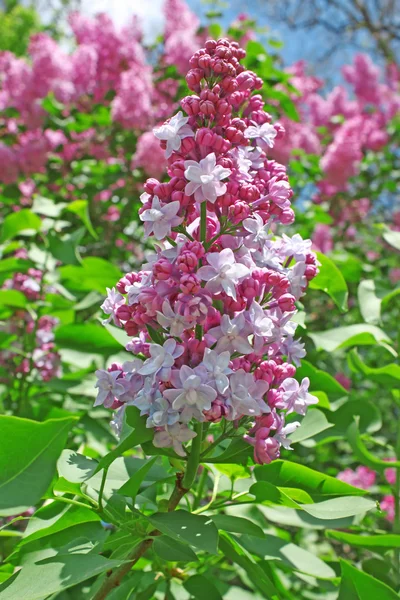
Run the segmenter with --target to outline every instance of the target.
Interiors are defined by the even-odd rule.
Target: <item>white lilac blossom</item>
[[[266,314],[262,307],[255,301],[253,301],[250,307],[248,314],[248,320],[251,324],[254,335],[266,339],[270,338],[273,332],[274,326],[272,319],[268,316]]]
[[[182,139],[194,136],[194,132],[188,124],[189,118],[187,117],[183,117],[182,111],[180,111],[168,121],[159,127],[153,129],[153,132],[156,138],[166,142],[166,157],[168,158],[175,152],[180,150]]]
[[[223,394],[227,392],[229,385],[229,380],[227,376],[233,372],[229,367],[231,357],[228,351],[221,352],[220,354],[213,350],[206,348],[202,365],[206,370],[210,377],[210,382],[215,382],[215,386],[218,393]]]
[[[291,422],[277,430],[274,437],[280,444],[282,446],[287,450],[292,450],[291,445],[291,440],[287,437],[295,432],[298,427],[300,426],[300,422],[296,421],[295,422]]]
[[[286,354],[289,361],[294,363],[295,366],[300,366],[301,362],[301,359],[305,357],[306,355],[304,344],[290,336],[285,339],[284,346],[284,350]]]
[[[253,247],[263,247],[267,241],[272,238],[272,234],[270,231],[270,223],[268,222],[265,224],[261,216],[255,213],[253,217],[251,218],[244,219],[243,226],[247,232],[250,232],[246,235],[245,242],[246,246],[250,248]]]
[[[151,208],[145,210],[140,214],[140,218],[144,223],[145,235],[148,236],[152,233],[157,240],[161,240],[169,235],[171,232],[172,227],[176,227],[182,222],[182,218],[177,216],[180,209],[180,203],[176,201],[161,205],[159,198],[154,195],[152,202]]]
[[[200,203],[207,200],[214,204],[218,197],[226,193],[226,184],[221,181],[230,175],[231,170],[216,164],[216,157],[215,153],[211,153],[204,158],[197,162],[193,160],[188,160],[184,162],[185,170],[185,177],[188,182],[185,187],[185,193],[189,196],[194,195],[195,200]]]
[[[300,384],[293,378],[286,378],[279,388],[283,391],[282,398],[282,402],[287,410],[287,414],[294,412],[301,415],[305,415],[305,414],[309,405],[318,403],[318,398],[308,393],[309,384],[310,384],[309,378],[304,378]]]
[[[318,401],[308,391],[309,380],[295,381],[296,369],[305,354],[304,347],[295,337],[295,302],[305,294],[309,281],[318,273],[318,265],[309,240],[277,233],[295,218],[291,203],[292,192],[284,167],[268,157],[268,152],[284,128],[269,123],[260,96],[251,96],[263,83],[255,74],[237,67],[244,52],[234,44],[211,41],[189,61],[193,67],[186,78],[189,88],[196,93],[181,100],[181,111],[154,131],[167,155],[167,175],[160,180],[153,178],[144,183],[141,214],[146,236],[151,236],[156,244],[139,272],[127,273],[108,294],[103,306],[106,316],[125,331],[129,339],[125,348],[137,358],[122,365],[112,364],[107,371],[97,371],[99,394],[96,402],[116,409],[113,426],[120,433],[127,405],[134,406],[154,433],[153,444],[183,457],[192,452],[189,442],[206,428],[213,435],[221,435],[215,424],[224,420],[235,421],[235,431],[248,426],[248,434],[243,437],[254,449],[254,461],[267,464],[280,456],[281,448],[290,450],[290,436],[298,426],[298,422],[285,423],[285,417],[294,412],[304,416],[309,405]],[[223,422],[222,431],[233,430]],[[200,69],[199,60],[208,67]]]
[[[182,421],[189,422],[195,413],[198,420],[202,420],[202,412],[211,408],[212,401],[216,399],[217,393],[213,388],[203,382],[199,372],[183,364],[175,379],[176,387],[173,389],[166,389],[163,394],[171,403],[173,410],[181,410]]]
[[[277,131],[273,125],[269,123],[263,123],[262,125],[258,125],[254,123],[245,130],[244,134],[247,139],[256,139],[256,142],[263,148],[265,147],[272,148],[274,147],[275,139],[277,135]]]
[[[169,302],[164,300],[162,307],[162,312],[157,311],[157,320],[160,325],[164,328],[169,328],[170,332],[172,336],[180,336],[186,329],[190,328],[191,324],[187,321],[186,317],[178,312],[174,312]]]
[[[295,234],[294,236],[290,237],[283,233],[282,236],[282,244],[284,247],[284,254],[289,257],[292,256],[295,260],[300,261],[304,261],[306,257],[311,251],[312,241],[310,240],[303,240],[299,234]]]
[[[180,423],[176,423],[171,425],[167,425],[163,431],[157,431],[154,437],[153,442],[154,446],[162,448],[168,448],[172,447],[175,452],[180,456],[185,457],[185,452],[181,444],[188,442],[196,436],[196,433],[190,429],[184,424]]]
[[[180,413],[172,408],[171,403],[164,397],[160,395],[160,397],[155,399],[148,409],[148,418],[146,422],[146,427],[160,427],[168,425],[169,426],[174,424],[178,422],[180,418]]]
[[[110,316],[102,321],[103,325],[108,324],[112,319],[115,325],[121,324],[115,314],[118,307],[125,303],[125,300],[123,296],[113,288],[106,288],[107,293],[107,297],[101,306],[101,308],[105,314]]]
[[[245,265],[236,262],[234,254],[230,248],[224,248],[221,252],[213,253],[208,253],[206,257],[208,265],[200,267],[197,273],[202,280],[207,282],[206,287],[210,292],[214,294],[220,291],[224,291],[229,296],[236,300],[236,284],[249,274],[249,270]]]
[[[228,351],[232,353],[237,352],[244,355],[251,353],[254,350],[248,340],[251,330],[250,324],[246,321],[244,313],[240,313],[232,319],[227,315],[222,316],[220,326],[210,329],[208,333],[217,340],[216,348],[217,352],[221,352]]]
[[[161,346],[157,344],[150,344],[150,358],[145,361],[138,373],[142,375],[156,375],[158,374],[161,380],[166,381],[170,378],[171,373],[171,369],[175,362],[175,359],[182,355],[184,351],[183,347],[178,345],[174,339],[170,338]]]
[[[122,379],[117,380],[121,375],[123,371],[113,371],[109,372],[105,370],[97,370],[95,373],[97,380],[95,385],[98,389],[98,394],[94,406],[103,405],[109,408],[113,405],[115,400],[125,392],[125,388],[122,382]]]
[[[229,403],[233,410],[233,418],[237,418],[241,415],[255,416],[259,416],[270,412],[270,409],[263,399],[263,397],[267,391],[269,386],[264,380],[256,381],[251,373],[248,373],[241,368],[230,376],[229,397]]]

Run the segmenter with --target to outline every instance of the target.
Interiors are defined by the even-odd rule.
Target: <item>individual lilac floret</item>
[[[253,301],[250,307],[248,317],[255,335],[264,338],[269,338],[272,334],[274,327],[272,319],[266,315],[265,311],[262,308],[256,301]]]
[[[173,409],[170,402],[164,397],[160,396],[150,406],[148,410],[149,414],[148,418],[146,422],[146,427],[150,428],[153,427],[170,426],[174,424],[179,420],[180,416],[179,412]]]
[[[189,118],[184,116],[181,110],[176,115],[159,127],[153,129],[154,136],[162,141],[166,141],[166,157],[168,158],[175,152],[180,150],[182,139],[189,137],[194,137],[194,133],[190,126],[187,125]]]
[[[118,292],[113,288],[106,288],[107,292],[107,297],[101,306],[101,308],[105,314],[110,316],[102,321],[103,325],[110,323],[111,320],[113,320],[114,324],[118,326],[121,324],[115,313],[119,306],[125,303],[125,298]]]
[[[159,198],[155,195],[152,202],[151,208],[145,210],[140,214],[140,218],[144,223],[145,235],[148,236],[153,233],[156,240],[161,240],[169,235],[173,226],[174,228],[182,222],[182,218],[177,216],[180,209],[180,203],[176,201],[161,205]]]
[[[185,190],[185,194],[189,196],[194,195],[195,201],[200,203],[207,200],[214,204],[218,197],[226,193],[227,186],[221,181],[231,174],[231,170],[216,164],[216,157],[215,153],[211,153],[199,162],[192,160],[184,161],[185,171],[185,178],[190,182],[186,184]]]
[[[174,365],[175,359],[182,355],[184,351],[183,347],[178,345],[174,339],[169,338],[162,346],[155,344],[150,344],[149,349],[151,358],[147,359],[140,370],[139,373],[143,375],[158,375],[162,381],[168,381],[171,375],[171,367]]]
[[[175,389],[168,389],[164,391],[164,396],[171,402],[173,410],[181,410],[181,421],[188,422],[194,417],[200,421],[204,419],[202,412],[211,408],[212,401],[216,399],[217,393],[211,386],[204,384],[200,375],[190,367],[183,365],[179,372],[178,381],[174,381]]]
[[[165,328],[169,328],[171,335],[179,337],[183,332],[191,326],[186,317],[178,312],[173,311],[169,302],[164,300],[162,307],[162,312],[157,311],[157,320],[160,325]]]
[[[227,392],[229,385],[228,375],[232,373],[232,369],[229,368],[230,358],[230,353],[227,351],[221,352],[219,355],[216,351],[206,348],[202,364],[215,382],[217,390],[220,394],[224,394]]]
[[[269,123],[264,123],[261,125],[254,124],[246,128],[244,134],[247,139],[256,139],[256,142],[259,144],[261,148],[266,148],[264,147],[273,148],[274,147],[275,139],[277,135],[277,131],[275,127]]]
[[[236,300],[236,285],[245,277],[249,274],[249,269],[245,265],[236,262],[234,254],[230,248],[224,248],[221,252],[215,253],[208,253],[206,256],[208,265],[202,267],[198,270],[197,274],[202,280],[207,282],[205,287],[213,294],[223,290],[229,296]]]
[[[264,394],[268,391],[268,383],[262,380],[256,381],[251,373],[246,373],[242,368],[230,375],[230,393],[229,402],[232,407],[234,412],[233,417],[235,418],[241,415],[255,416],[259,416],[263,413],[269,413],[270,409],[263,399]]]
[[[263,247],[267,241],[271,239],[272,235],[270,231],[270,224],[269,222],[265,224],[262,218],[256,212],[253,217],[245,219],[243,222],[243,226],[247,232],[248,231],[250,235],[246,236],[245,243],[247,247]]]
[[[178,455],[184,457],[185,453],[182,444],[187,442],[196,437],[196,433],[185,424],[180,423],[176,423],[167,427],[162,431],[157,431],[154,436],[153,443],[155,447],[164,448],[172,447]]]
[[[112,407],[116,398],[120,397],[125,392],[125,388],[122,382],[123,380],[118,381],[118,376],[119,378],[122,372],[118,370],[109,372],[105,370],[96,370],[95,374],[97,378],[97,381],[95,385],[98,389],[98,394],[94,406],[103,405],[108,408]]]
[[[305,415],[309,405],[316,404],[318,403],[318,398],[308,393],[309,384],[311,383],[307,377],[302,380],[301,385],[293,378],[288,378],[283,381],[280,387],[283,391],[282,400],[282,408],[287,408],[287,414],[294,412],[301,415]]]
[[[220,326],[210,329],[208,333],[216,339],[218,339],[216,347],[217,352],[229,351],[230,353],[237,352],[241,354],[249,354],[254,350],[248,340],[252,328],[246,322],[244,314],[242,312],[231,320],[228,315],[222,315]]]

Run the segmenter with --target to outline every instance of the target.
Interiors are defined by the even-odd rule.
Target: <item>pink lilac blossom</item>
[[[64,116],[74,109],[80,112],[90,111],[95,103],[100,103],[110,108],[113,121],[128,129],[133,129],[138,136],[172,110],[178,82],[168,77],[158,82],[165,61],[161,58],[161,67],[154,67],[147,59],[136,19],[117,32],[111,19],[105,13],[89,18],[75,12],[68,18],[78,47],[68,55],[57,42],[42,32],[33,36],[28,49],[28,60],[18,58],[9,52],[0,52],[0,111],[12,108],[18,111],[18,117],[4,117],[5,127],[0,133],[0,182],[9,185],[28,175],[43,172],[54,153],[66,163],[88,155],[100,160],[109,159],[109,140],[100,132],[91,129],[82,133],[70,132],[69,137],[55,143],[53,132],[42,128],[48,115],[41,101],[50,93],[65,106]],[[151,133],[147,131],[139,140],[132,164],[132,168],[143,167],[149,176],[159,177],[166,164],[162,151]],[[187,28],[180,11],[175,18],[185,32]],[[167,34],[173,37],[174,27],[171,21]],[[114,215],[106,215],[105,220],[112,221],[118,217]],[[172,2],[170,13],[181,7]],[[1,140],[4,134],[6,143]]]
[[[109,292],[102,309],[131,339],[125,348],[137,355],[134,367],[113,365],[107,370],[97,370],[99,394],[96,403],[116,409],[113,426],[120,431],[126,406],[136,406],[147,419],[147,427],[155,429],[154,444],[159,447],[173,448],[178,455],[185,456],[184,445],[196,435],[190,426],[197,422],[217,422],[223,419],[248,425],[249,429],[245,439],[253,448],[255,462],[269,462],[280,455],[280,448],[291,449],[289,436],[299,425],[298,421],[285,424],[285,415],[294,412],[301,415],[318,400],[308,392],[309,380],[295,381],[296,366],[305,354],[303,345],[294,339],[296,303],[304,294],[309,282],[318,273],[318,265],[309,240],[275,234],[278,227],[294,221],[294,214],[290,206],[292,193],[284,167],[268,156],[268,151],[283,129],[272,124],[261,97],[254,93],[262,87],[262,80],[239,64],[246,54],[236,42],[210,40],[192,56],[186,80],[193,93],[181,100],[182,111],[154,131],[166,153],[168,180],[148,179],[145,184],[140,215],[146,234],[157,240],[154,252],[139,272],[128,273]]]
[[[280,122],[286,130],[286,136],[277,136],[272,154],[276,159],[286,163],[300,150],[319,156],[322,178],[317,184],[318,191],[314,198],[314,202],[329,201],[338,194],[349,191],[351,187],[351,179],[359,173],[361,160],[368,150],[378,151],[390,142],[390,137],[388,132],[391,119],[398,113],[400,104],[400,94],[397,70],[392,67],[382,76],[378,68],[366,54],[356,54],[352,65],[345,65],[342,69],[343,76],[350,88],[351,98],[344,85],[337,85],[327,95],[323,94],[324,81],[306,73],[306,64],[301,60],[288,69],[292,83],[299,93],[291,95],[300,116],[299,123],[284,116]],[[332,212],[333,219],[344,221],[346,216]]]
[[[375,471],[373,471],[367,467],[361,465],[354,470],[348,468],[338,474],[337,478],[349,484],[362,489],[369,490],[375,486],[377,475]],[[395,499],[393,495],[385,495],[380,502],[380,507],[382,511],[386,513],[386,518],[393,523],[395,515]],[[389,484],[393,486],[396,481],[396,469],[390,467],[384,471],[385,478]],[[396,459],[384,459],[390,462],[394,461]]]

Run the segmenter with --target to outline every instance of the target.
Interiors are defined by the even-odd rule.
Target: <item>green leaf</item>
[[[280,600],[279,594],[273,583],[262,568],[252,559],[246,550],[241,547],[238,543],[225,533],[221,533],[219,539],[219,549],[225,557],[238,565],[246,571],[252,584],[261,592],[263,598],[267,598],[269,600]]]
[[[21,234],[31,235],[37,232],[41,229],[41,218],[28,209],[23,209],[17,212],[12,213],[5,217],[2,227],[0,240],[3,242]]]
[[[283,491],[277,487],[266,481],[260,481],[250,486],[249,493],[254,495],[257,502],[270,504],[272,505],[285,506],[296,509],[300,508],[299,504],[293,500]]]
[[[400,387],[400,366],[394,363],[381,367],[376,368],[367,366],[362,360],[355,349],[350,351],[348,358],[349,365],[352,371],[361,373],[366,376],[366,378],[376,382],[389,388],[396,388]]]
[[[116,327],[107,323],[104,326],[105,328],[120,345],[124,348],[125,348],[127,344],[131,339],[127,334],[124,329]]]
[[[333,377],[325,371],[317,369],[316,367],[306,360],[301,360],[301,366],[296,371],[296,378],[300,383],[303,378],[308,377],[311,382],[313,390],[325,392],[330,398],[341,398],[344,396],[348,395],[348,391]]]
[[[99,324],[88,323],[70,324],[58,327],[55,332],[55,340],[57,345],[62,348],[77,350],[84,353],[95,353],[108,356],[115,354],[121,351],[121,346],[108,331]]]
[[[373,325],[363,324],[356,324],[323,331],[319,332],[309,333],[309,335],[318,350],[324,350],[327,352],[333,352],[336,350],[353,346],[368,345],[373,345],[377,344],[386,346],[392,342],[387,334],[377,327]]]
[[[356,534],[339,531],[326,530],[326,535],[327,537],[349,545],[368,549],[374,552],[385,551],[392,548],[400,548],[400,535],[392,534],[376,534],[372,535],[364,534]]]
[[[97,291],[104,295],[107,287],[112,288],[122,276],[121,271],[111,263],[99,257],[89,257],[83,259],[81,266],[76,266],[70,265],[59,268],[61,280],[64,281],[66,286],[77,291]]]
[[[348,282],[358,283],[360,280],[363,268],[363,264],[361,260],[353,254],[347,253],[348,252],[334,250],[331,256],[337,266],[345,279]]]
[[[361,314],[365,322],[375,325],[380,324],[381,320],[381,308],[382,300],[377,296],[376,291],[375,282],[372,280],[362,280],[358,286],[357,295]]]
[[[27,562],[19,572],[0,586],[0,600],[42,600],[76,585],[81,582],[91,578],[120,565],[122,561],[110,560],[92,553],[84,554],[80,553],[60,554],[55,555],[40,559],[36,562]]]
[[[370,468],[381,472],[386,468],[388,468],[388,462],[375,457],[365,446],[360,435],[358,423],[355,421],[348,427],[347,434],[347,439],[355,455],[360,462]],[[389,462],[391,466],[400,467],[400,461]]]
[[[89,507],[86,509],[82,507],[71,505],[65,505],[57,502],[54,502],[41,508],[35,512],[35,518],[29,521],[28,526],[20,543],[19,546],[64,530],[79,524],[89,522],[100,522],[100,517]]]
[[[89,205],[87,200],[75,200],[67,205],[66,210],[72,212],[77,215],[84,224],[88,231],[92,236],[93,238],[98,239],[98,237],[95,231],[91,222],[89,211]]]
[[[324,413],[316,409],[311,409],[303,419],[300,426],[290,437],[291,442],[294,443],[301,442],[310,438],[312,438],[319,433],[333,427],[334,425],[328,421]]]
[[[361,400],[355,399],[344,402],[336,411],[329,413],[329,417],[334,426],[330,429],[316,437],[318,441],[330,441],[346,437],[349,424],[353,422],[354,419],[358,419],[361,431],[371,433],[379,431],[382,425],[381,414],[376,403],[363,399]]]
[[[78,246],[84,234],[84,228],[79,228],[71,234],[66,234],[61,236],[57,231],[50,231],[47,236],[49,245],[49,249],[53,257],[65,265],[79,265],[81,261]]]
[[[332,298],[338,308],[343,312],[347,311],[348,290],[346,282],[341,272],[335,264],[332,259],[317,251],[317,258],[320,263],[319,272],[315,278],[311,280],[309,286],[311,289],[322,290]]]
[[[147,416],[140,416],[140,411],[136,407],[130,406],[126,408],[126,423],[127,425],[125,437],[120,442],[117,447],[102,458],[99,462],[94,472],[96,474],[101,470],[108,467],[120,456],[125,452],[133,448],[138,445],[151,440],[154,434],[154,430],[150,428],[146,428],[146,424]]]
[[[266,482],[280,487],[299,488],[305,491],[315,500],[347,495],[365,495],[366,491],[357,488],[319,471],[316,471],[308,467],[288,461],[276,460],[268,465],[258,466],[253,471],[258,482]]]
[[[152,515],[148,518],[152,525],[168,536],[181,542],[185,542],[193,546],[210,554],[217,554],[218,535],[218,531],[213,522],[210,518],[199,515],[195,515],[182,510],[168,513],[157,513]]]
[[[222,597],[218,590],[212,582],[209,577],[198,574],[192,576],[184,582],[183,586],[190,594],[195,600],[222,600]]]
[[[209,456],[208,455],[200,462],[207,463],[220,463],[224,464],[237,463],[246,465],[250,457],[253,453],[253,448],[243,439],[238,438],[232,440],[228,447],[220,454]]]
[[[29,268],[33,266],[33,264],[31,261],[17,258],[6,258],[1,260],[0,261],[0,273],[2,274],[10,272],[26,272]]]
[[[217,529],[239,534],[246,534],[260,538],[264,538],[265,536],[263,530],[257,525],[248,519],[244,518],[221,514],[211,516],[211,517]]]
[[[383,237],[386,242],[395,249],[400,251],[400,232],[392,230],[388,230],[383,233]]]
[[[64,449],[57,463],[57,469],[60,476],[73,483],[82,483],[92,476],[98,464],[97,461],[69,449]]]
[[[25,295],[21,292],[17,290],[0,290],[0,305],[5,306],[9,306],[17,308],[25,308],[27,304],[27,299]]]
[[[342,576],[338,600],[354,600],[343,590],[354,589],[357,595],[355,600],[370,600],[374,599],[385,600],[398,600],[399,596],[394,590],[382,582],[376,579],[370,575],[360,571],[344,560],[340,560]]]
[[[216,463],[214,468],[230,479],[234,481],[238,479],[248,479],[251,474],[249,467],[245,467],[241,465],[229,464],[222,464]]]
[[[313,517],[326,520],[332,520],[344,518],[365,513],[376,507],[376,503],[372,500],[358,496],[345,496],[340,498],[336,498],[313,504],[300,505],[301,507]]]
[[[321,579],[333,579],[336,575],[333,569],[316,556],[300,547],[283,539],[270,535],[266,535],[264,540],[248,536],[243,536],[239,543],[245,547],[248,551],[265,560],[275,560],[282,561],[292,569],[315,577]]]
[[[170,562],[176,561],[193,562],[197,562],[197,557],[193,550],[189,546],[178,541],[170,537],[164,535],[160,537],[157,537],[154,541],[153,548],[157,555],[164,560]]]
[[[260,506],[259,508],[261,511],[270,522],[287,527],[292,527],[315,530],[329,529],[342,529],[351,527],[355,521],[355,516],[341,519],[332,520],[316,519],[303,510],[289,508],[281,506]]]
[[[65,444],[69,430],[77,420],[76,418],[52,419],[42,423],[20,418],[8,416],[0,416],[0,515],[11,515],[23,512],[38,502],[48,488],[56,469],[56,462]]]
[[[119,493],[125,496],[131,497],[134,501],[138,493],[139,489],[145,478],[147,474],[151,469],[158,457],[154,457],[148,461],[139,469],[134,474],[119,490]]]

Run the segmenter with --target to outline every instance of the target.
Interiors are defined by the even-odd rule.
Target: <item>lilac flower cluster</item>
[[[140,213],[146,236],[152,236],[156,242],[155,251],[140,272],[126,274],[109,293],[101,309],[117,327],[122,327],[132,339],[126,349],[136,355],[133,360],[97,372],[98,397],[95,403],[116,410],[114,425],[120,427],[126,405],[136,406],[147,419],[147,426],[155,429],[154,446],[172,447],[178,455],[185,456],[183,444],[197,435],[189,426],[192,422],[217,422],[222,419],[250,426],[245,439],[253,446],[256,463],[267,463],[279,456],[281,447],[290,448],[288,436],[300,423],[284,420],[290,413],[305,414],[308,406],[318,400],[308,393],[309,380],[304,378],[300,385],[294,377],[299,360],[305,355],[303,344],[294,339],[296,302],[304,293],[310,280],[317,274],[317,263],[309,241],[299,236],[276,235],[277,226],[295,221],[290,202],[292,194],[284,166],[268,158],[268,152],[283,133],[281,125],[272,123],[261,96],[255,92],[262,87],[262,80],[239,64],[245,53],[236,42],[209,40],[190,60],[191,68],[185,79],[194,93],[181,100],[182,111],[153,131],[166,153],[169,181],[146,180]]]
[[[61,357],[55,349],[54,338],[54,328],[59,324],[58,319],[47,315],[40,316],[37,320],[33,318],[30,312],[22,308],[13,312],[1,327],[1,332],[15,335],[16,339],[11,349],[1,349],[0,354],[0,365],[6,368],[12,372],[29,374],[33,368],[43,381],[48,381],[55,377],[61,377]],[[37,269],[31,268],[25,273],[14,273],[12,279],[6,280],[3,285],[2,290],[15,290],[22,293],[29,301],[34,302],[41,299],[43,272]],[[33,338],[28,348],[23,346],[19,340],[29,339],[29,335]]]

